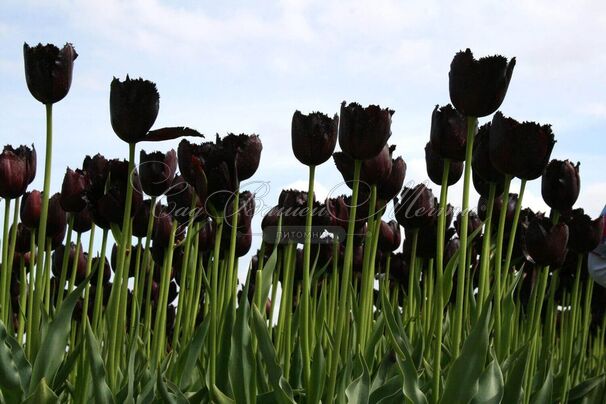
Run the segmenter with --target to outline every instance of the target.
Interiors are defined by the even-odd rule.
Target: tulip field
[[[469,49],[455,54],[448,72],[450,103],[426,112],[431,126],[425,151],[427,176],[436,186],[406,177],[406,162],[397,152],[407,147],[391,138],[392,109],[343,101],[337,114],[292,112],[292,164],[305,164],[309,173],[307,190],[284,189],[257,229],[253,228],[256,195],[246,188],[263,158],[263,134],[229,134],[210,139],[189,126],[154,128],[161,98],[154,82],[129,76],[109,82],[110,126],[125,145],[121,156],[82,156],[82,167],[57,167],[53,162],[53,121],[53,106],[68,95],[79,57],[73,45],[24,45],[25,87],[44,108],[46,144],[19,145],[10,137],[0,156],[0,207],[4,208],[0,278],[0,403],[473,403],[606,403],[605,290],[589,276],[588,259],[598,255],[604,238],[604,217],[590,218],[576,203],[580,190],[580,164],[550,158],[556,144],[551,125],[512,118],[499,110],[514,74],[516,59],[493,55],[476,59]],[[314,193],[317,166],[333,163],[350,192],[321,201]],[[535,212],[523,204],[526,183],[537,180],[549,212]],[[449,186],[462,182],[462,200],[449,198]],[[62,184],[51,183],[51,172],[66,171]],[[178,150],[170,150],[161,142],[179,138]],[[42,190],[29,186],[36,177],[43,178]],[[469,199],[473,188],[481,195],[479,201]]]

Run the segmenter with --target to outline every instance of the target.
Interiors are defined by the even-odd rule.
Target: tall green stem
[[[310,389],[310,372],[311,360],[309,335],[310,329],[309,325],[310,297],[311,290],[310,283],[310,271],[312,215],[314,196],[315,165],[309,166],[308,200],[306,218],[304,246],[303,281],[302,303],[301,307],[302,315],[301,327],[300,331],[301,337],[303,362],[304,384],[307,389]]]
[[[465,274],[467,270],[467,254],[468,232],[469,197],[471,177],[471,165],[473,146],[477,121],[476,117],[467,117],[467,134],[464,177],[464,185],[462,203],[461,221],[460,230],[460,240],[459,263],[457,273],[457,293],[453,343],[452,347],[453,353],[453,357],[458,357],[462,332],[463,310],[465,295],[464,284],[465,286]]]
[[[357,209],[361,164],[361,160],[356,160],[354,168],[354,178],[350,214],[348,220],[348,231],[346,237],[346,246],[344,258],[343,272],[340,290],[340,301],[338,313],[336,334],[334,351],[334,355],[330,364],[330,375],[326,398],[326,402],[333,402],[334,394],[338,369],[340,363],[339,359],[344,329],[346,325],[349,309],[348,299],[349,295],[350,281],[352,275],[353,243],[353,239],[355,228],[355,221]]]
[[[522,178],[521,182],[520,189],[516,203],[515,211],[513,221],[512,227],[510,232],[510,236],[508,242],[507,251],[504,268],[506,270],[508,270],[510,266],[516,234],[521,208],[523,198],[526,184],[526,180]]]
[[[489,272],[491,248],[492,224],[492,220],[496,188],[496,184],[491,182],[489,186],[489,194],[487,203],[486,216],[484,224],[484,231],[483,235],[480,265],[480,273],[477,305],[478,303],[477,316],[479,317],[486,299],[489,293]]]
[[[10,209],[11,201],[10,199],[5,199],[4,227],[3,230],[2,257],[2,271],[0,275],[1,282],[0,293],[0,317],[6,324],[6,316],[8,312],[8,307],[5,306],[5,297],[11,293],[7,290],[9,286],[7,283],[7,274],[11,269],[8,265],[9,236]]]
[[[494,276],[495,280],[494,288],[495,312],[495,342],[497,355],[501,355],[501,343],[502,339],[501,330],[502,325],[501,318],[501,302],[502,258],[504,233],[505,227],[511,177],[507,174],[505,177],[503,194],[498,226],[496,243],[495,258],[495,272]],[[498,356],[500,360],[503,357]]]

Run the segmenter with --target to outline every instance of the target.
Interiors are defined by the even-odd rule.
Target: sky
[[[395,110],[390,141],[408,165],[406,182],[427,181],[423,147],[428,140],[433,106],[449,104],[448,69],[454,53],[469,47],[477,57],[498,54],[518,59],[501,112],[518,120],[551,124],[557,141],[551,157],[581,162],[581,192],[577,205],[595,218],[606,203],[605,161],[606,95],[606,3],[602,1],[471,1],[453,2],[428,0],[421,2],[386,0],[364,1],[309,0],[295,1],[215,1],[121,0],[57,1],[2,0],[0,8],[0,138],[1,144],[35,144],[40,160],[44,154],[44,108],[28,92],[23,73],[23,43],[73,43],[79,55],[75,62],[72,89],[66,98],[54,106],[53,187],[58,192],[66,167],[80,167],[85,154],[103,153],[106,157],[127,157],[127,146],[112,132],[109,116],[109,94],[111,78],[140,77],[156,82],[160,95],[160,112],[154,128],[182,125],[194,128],[211,138],[229,133],[259,133],[264,145],[260,167],[253,180],[263,183],[266,195],[256,201],[259,208],[273,206],[282,187],[307,188],[307,169],[293,157],[290,141],[290,128],[293,111],[338,113],[341,101],[381,105]],[[331,159],[316,170],[316,191],[321,198],[342,180]],[[542,211],[547,209],[541,198],[539,179],[528,184],[523,204]],[[141,145],[146,151],[176,149],[176,141]],[[462,180],[450,190],[450,203],[460,207]],[[41,170],[32,186],[42,187]],[[475,207],[478,196],[474,192],[470,202]],[[512,191],[517,193],[518,183],[512,184]],[[259,229],[259,217],[252,223]]]

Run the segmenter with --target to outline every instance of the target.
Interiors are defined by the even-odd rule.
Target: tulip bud
[[[507,209],[506,216],[506,223],[511,225],[515,212],[515,207],[517,203],[518,195],[514,193],[510,193],[508,199]],[[492,223],[498,223],[500,215],[501,210],[503,205],[503,195],[495,198],[493,207]],[[477,212],[479,217],[483,222],[486,221],[487,205],[488,201],[486,197],[480,196],[478,203]]]
[[[605,218],[601,214],[597,219],[593,220],[587,215],[584,213],[583,209],[576,209],[572,211],[571,216],[567,221],[569,232],[568,249],[577,253],[586,253],[595,249],[600,244],[603,235]]]
[[[465,52],[461,51],[455,55],[450,66],[449,79],[449,89],[451,102],[460,113],[469,117],[482,117],[492,114],[500,107],[506,94],[516,62],[515,57],[508,61],[504,56],[492,56],[475,59],[469,48]]]
[[[568,226],[563,223],[553,224],[551,220],[541,215],[531,220],[523,234],[524,249],[526,254],[538,265],[548,266],[559,266],[564,262],[569,235]]]
[[[48,214],[47,225],[47,237],[53,238],[65,233],[66,229],[67,221],[67,217],[66,213],[61,206],[60,201],[60,194],[56,192],[49,200]]]
[[[382,220],[380,225],[378,239],[378,247],[381,251],[386,252],[391,252],[397,250],[401,243],[401,236],[400,227],[397,221],[393,220],[386,222]]]
[[[155,152],[148,154],[143,150],[141,150],[139,168],[141,184],[143,190],[147,195],[157,197],[163,195],[169,190],[174,178],[177,166],[177,158],[175,150],[170,150],[165,154],[161,152]]]
[[[88,207],[86,207],[79,212],[73,214],[74,219],[73,228],[77,233],[83,233],[87,232],[92,229],[93,220],[92,215]]]
[[[442,185],[442,176],[443,178],[445,160],[437,153],[432,148],[431,142],[428,142],[425,147],[425,157],[427,172],[431,181],[438,185]],[[449,168],[447,182],[448,186],[454,185],[462,176],[464,165],[462,161],[451,160],[449,164]]]
[[[103,275],[102,279],[103,285],[107,285],[109,283],[111,276],[111,267],[107,258],[103,257],[103,268],[100,268],[101,262],[102,262],[100,257],[93,257],[92,260],[92,270],[102,271]],[[91,279],[91,284],[97,287],[97,278],[98,280],[97,272]]]
[[[392,254],[390,265],[390,280],[395,282],[403,288],[405,289],[408,287],[409,271],[409,266],[408,257],[402,253]]]
[[[112,128],[119,138],[128,143],[135,143],[144,139],[146,135],[153,125],[157,117],[159,110],[159,94],[155,84],[149,81],[141,79],[130,79],[127,74],[126,80],[122,82],[116,78],[112,79],[110,90],[110,115]]]
[[[214,246],[216,229],[216,225],[214,221],[207,220],[205,224],[202,227],[199,232],[199,250],[202,252],[207,252],[211,251]]]
[[[21,254],[25,254],[30,252],[31,241],[31,237],[32,233],[30,229],[22,223],[18,223],[17,228],[15,248],[15,252]],[[12,231],[12,226],[16,226],[14,223],[11,227],[11,233]]]
[[[541,190],[543,198],[547,205],[554,209],[561,211],[567,211],[571,209],[578,197],[580,190],[579,162],[575,167],[569,160],[562,161],[553,159],[546,167],[542,177]]]
[[[467,126],[467,119],[462,115],[449,104],[443,107],[436,106],[432,114],[430,137],[431,146],[434,151],[443,158],[458,161],[464,161],[466,152]]]
[[[176,175],[173,181],[169,191],[166,193],[168,205],[167,209],[179,223],[186,223],[190,219],[191,215],[195,215],[194,219],[199,220],[204,219],[206,216],[202,210],[198,199],[196,200],[195,211],[192,212],[191,207],[193,198],[197,198],[192,187],[185,180],[181,175]]]
[[[87,261],[80,244],[78,247],[78,254],[76,257],[76,244],[71,243],[67,253],[68,253],[68,262],[66,268],[70,274],[75,261],[76,263],[76,270],[79,277],[78,279],[83,279],[85,276]],[[55,277],[60,278],[61,274],[64,254],[67,246],[61,245],[54,250],[52,258],[52,272]]]
[[[468,234],[472,234],[475,231],[482,226],[482,221],[478,215],[475,211],[468,211]],[[461,231],[461,212],[459,212],[454,223],[455,230],[460,237]]]
[[[449,263],[454,256],[456,252],[460,249],[460,239],[457,237],[453,238],[452,238],[446,242],[446,245],[444,251],[444,261],[445,263]]]
[[[389,176],[392,168],[392,161],[390,149],[387,145],[375,156],[362,161],[360,176],[361,183],[370,189],[370,185],[376,185],[382,180]],[[348,155],[342,152],[337,152],[333,154],[336,167],[341,173],[347,185],[353,190],[354,168],[355,161]]]
[[[297,110],[294,114],[292,120],[291,131],[292,147],[295,157],[302,163],[309,166],[317,166],[327,161],[334,151],[337,139],[338,121],[338,116],[336,115],[332,118],[319,112],[315,112],[308,115],[303,114]]]
[[[387,201],[391,200],[400,193],[406,174],[406,170],[407,166],[402,157],[392,160],[392,167],[389,175],[380,179],[377,185],[377,196]]]
[[[472,165],[473,172],[482,179],[487,182],[492,182],[498,184],[503,184],[504,180],[504,175],[491,164],[489,147],[491,123],[488,122],[479,128],[473,144]]]
[[[524,122],[520,123],[513,119],[504,117],[499,111],[493,118],[490,130],[489,143],[490,162],[501,172],[521,179],[530,180],[538,178],[543,172],[549,160],[555,141],[550,125],[542,125],[532,122]]]
[[[61,197],[60,199],[61,205],[66,212],[80,212],[86,205],[85,194],[90,184],[90,180],[86,174],[86,173],[79,169],[73,170],[67,168],[62,185],[61,192]]]
[[[381,107],[376,105],[371,105],[365,108],[355,102],[347,105],[344,101],[341,106],[339,133],[339,144],[342,150],[354,159],[361,160],[369,159],[380,153],[391,135],[391,117],[395,111],[388,109],[381,109]]]
[[[40,191],[36,190],[32,190],[31,192],[26,192],[23,197],[22,202],[20,209],[20,218],[24,225],[31,229],[38,229],[40,219],[42,202],[42,196]]]
[[[0,155],[0,197],[6,199],[13,199],[23,195],[26,191],[27,187],[34,179],[36,172],[36,152],[34,147],[31,149],[23,145],[15,149],[10,145],[6,145]]]
[[[432,225],[436,220],[436,209],[437,203],[432,191],[423,184],[419,184],[413,188],[405,187],[402,192],[400,201],[397,202],[394,209],[398,223],[406,228],[419,228]]]
[[[57,102],[64,98],[69,91],[71,85],[73,68],[73,63],[78,55],[71,43],[66,43],[62,49],[50,44],[45,45],[39,44],[32,48],[25,42],[23,49],[24,53],[25,75],[28,88],[30,92],[35,99],[44,104],[52,104]]]

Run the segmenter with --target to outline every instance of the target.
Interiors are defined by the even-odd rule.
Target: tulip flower
[[[449,79],[449,89],[451,102],[460,113],[468,117],[483,117],[494,113],[502,104],[508,88],[516,61],[515,57],[508,61],[504,56],[492,56],[475,59],[470,49],[456,53],[450,66]]]
[[[67,168],[62,185],[61,192],[61,197],[60,199],[61,205],[66,212],[78,212],[85,208],[86,204],[86,200],[85,195],[90,184],[90,180],[85,172],[79,169],[73,170]]]
[[[379,154],[387,142],[391,134],[391,118],[394,111],[387,108],[383,109],[379,106],[375,105],[371,105],[365,108],[355,102],[347,105],[344,101],[341,106],[339,134],[339,145],[344,152],[354,159],[359,160],[364,160],[372,158]]]
[[[579,162],[575,167],[569,160],[562,161],[553,159],[546,167],[542,176],[541,191],[543,198],[547,205],[554,209],[561,211],[567,211],[571,209],[578,197],[580,190]]]
[[[31,192],[26,192],[23,197],[23,199],[20,210],[20,218],[24,225],[31,229],[35,229],[38,227],[40,219],[42,202],[42,196],[40,191],[36,190],[32,190]]]
[[[251,135],[241,134],[239,135],[229,134],[221,140],[217,137],[217,144],[221,144],[221,147],[226,149],[227,159],[235,161],[236,171],[236,177],[238,182],[244,181],[252,177],[258,168],[260,162],[260,158],[262,150],[262,144],[258,135]]]
[[[475,231],[482,226],[482,221],[478,215],[475,211],[470,211],[468,214],[468,234],[472,234]],[[455,221],[454,222],[454,227],[458,235],[462,234],[461,233],[461,213],[459,212]],[[514,205],[515,207],[515,202]]]
[[[399,194],[402,188],[406,173],[407,166],[401,156],[395,159],[392,158],[392,166],[389,175],[382,178],[377,182],[377,196],[382,199],[388,201],[392,199]]]
[[[525,230],[523,235],[524,249],[526,254],[538,265],[557,267],[563,263],[566,255],[569,236],[569,231],[568,226],[564,223],[553,224],[549,218],[540,215],[532,219]]]
[[[50,44],[45,45],[39,44],[34,47],[30,47],[26,42],[23,47],[24,54],[25,76],[28,88],[33,97],[44,105],[53,104],[61,100],[68,94],[72,80],[73,64],[78,55],[71,43],[66,43],[62,49]]]
[[[401,236],[400,227],[397,221],[393,220],[386,222],[382,220],[379,228],[378,243],[378,247],[381,251],[386,252],[391,252],[396,250],[400,246],[401,242]]]
[[[67,222],[67,217],[66,213],[61,206],[60,200],[61,196],[58,192],[50,197],[49,202],[48,216],[46,228],[47,229],[46,236],[50,238],[61,236],[61,241],[65,233]]]
[[[25,192],[28,186],[34,179],[36,172],[36,151],[32,144],[32,149],[22,145],[16,149],[7,144],[0,155],[0,197],[4,199],[13,199],[22,196]]]
[[[467,130],[467,122],[465,116],[462,115],[449,104],[442,107],[436,106],[432,114],[430,140],[433,150],[443,158],[458,161],[465,161]]]
[[[494,167],[491,161],[489,148],[491,123],[489,122],[480,127],[476,136],[475,136],[472,159],[472,165],[474,177],[478,177],[486,182],[491,182],[497,184],[497,188],[501,189],[504,182],[504,175]],[[500,195],[499,191],[496,196]],[[474,179],[474,185],[476,182]]]
[[[577,253],[587,253],[595,249],[600,243],[603,236],[605,221],[605,217],[601,215],[594,220],[584,213],[583,209],[576,209],[571,212],[570,216],[566,221],[569,231],[568,249]]]
[[[390,175],[393,161],[391,155],[390,148],[386,144],[381,151],[376,156],[362,161],[360,177],[360,181],[366,185],[370,189],[370,185],[375,185]],[[337,168],[341,173],[347,185],[353,189],[354,165],[354,160],[348,154],[341,152],[337,152],[332,155]]]
[[[442,177],[443,177],[445,161],[443,157],[434,150],[431,142],[428,142],[425,147],[425,159],[427,172],[431,181],[438,185],[442,185]],[[464,165],[462,161],[453,160],[449,162],[449,167],[447,181],[447,185],[450,186],[458,182],[463,173]]]
[[[294,114],[292,120],[291,131],[292,147],[295,157],[302,163],[309,166],[317,166],[327,161],[333,153],[337,142],[338,116],[336,115],[332,118],[319,112],[314,112],[308,115],[303,114],[297,110]]]
[[[436,222],[437,216],[437,202],[431,190],[423,184],[419,184],[413,188],[404,187],[399,200],[394,207],[397,222],[404,227],[414,229],[432,225]]]
[[[139,170],[142,190],[148,195],[157,197],[163,195],[169,190],[174,178],[177,166],[177,156],[175,151],[171,150],[166,153],[159,152],[147,153],[141,149],[140,156]]]
[[[499,111],[493,118],[490,129],[489,144],[490,162],[502,173],[525,180],[534,180],[542,174],[549,160],[555,141],[550,125],[542,125],[532,122],[519,122],[511,118],[505,117]]]

